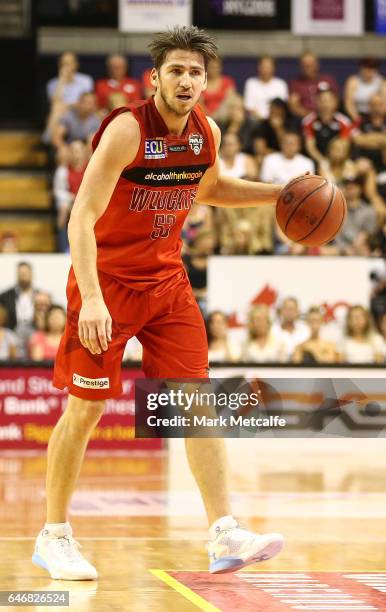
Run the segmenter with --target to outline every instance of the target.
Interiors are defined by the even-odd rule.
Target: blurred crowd
[[[361,255],[380,255],[386,252],[386,83],[375,58],[368,57],[359,61],[357,73],[352,75],[343,83],[338,83],[333,75],[321,72],[318,59],[312,52],[305,52],[299,59],[298,76],[289,82],[277,77],[274,57],[267,56],[258,58],[255,74],[246,80],[243,91],[238,91],[234,79],[223,73],[222,60],[211,61],[208,67],[208,85],[200,102],[205,112],[216,120],[222,131],[220,159],[222,173],[230,176],[283,184],[295,176],[306,172],[317,173],[335,182],[343,191],[348,204],[349,214],[343,230],[334,242],[322,248],[308,248],[290,242],[277,228],[273,207],[231,210],[195,205],[184,227],[184,251],[191,266],[190,256],[197,261],[208,250],[216,254]],[[58,58],[58,74],[46,84],[49,113],[43,138],[56,162],[53,180],[53,196],[57,212],[58,251],[66,251],[68,247],[66,232],[67,221],[86,166],[91,153],[91,140],[104,117],[114,109],[153,94],[149,69],[144,72],[141,79],[132,79],[127,58],[119,53],[107,57],[105,78],[94,81],[92,76],[81,72],[77,55],[67,51]]]
[[[183,259],[197,300],[206,318],[211,361],[249,362],[340,363],[380,363],[385,361],[386,317],[386,274],[375,283],[369,312],[360,305],[350,308],[331,334],[331,323],[326,322],[326,313],[317,305],[305,313],[294,298],[287,298],[276,311],[263,305],[252,307],[242,330],[232,328],[225,312],[206,313],[207,266],[210,255],[297,255],[386,256],[386,82],[374,57],[359,60],[357,72],[340,84],[332,75],[321,72],[318,59],[313,53],[306,52],[299,58],[298,77],[288,82],[276,76],[275,60],[269,56],[258,58],[256,73],[246,80],[242,91],[238,91],[234,79],[224,73],[221,59],[208,65],[208,85],[200,103],[205,112],[216,120],[222,132],[222,142],[219,154],[222,173],[233,177],[283,184],[295,176],[308,172],[319,174],[334,182],[342,189],[348,205],[348,217],[337,239],[325,246],[309,248],[290,242],[277,228],[274,207],[264,206],[245,209],[233,209],[194,204],[183,229]],[[91,153],[91,140],[104,117],[112,110],[153,94],[149,69],[138,79],[131,78],[128,58],[117,53],[107,57],[105,78],[97,80],[81,71],[77,56],[70,51],[59,56],[57,75],[46,84],[49,112],[42,138],[54,161],[52,188],[56,211],[58,251],[68,252],[67,225],[70,213]],[[0,359],[51,359],[55,353],[65,324],[65,314],[61,306],[53,304],[49,293],[33,288],[31,267],[27,262],[19,265],[17,286],[0,295]],[[142,346],[133,338],[125,352],[125,359],[139,360]],[[12,235],[1,236],[0,251],[16,251]]]
[[[209,349],[209,363],[271,363],[278,364],[290,363],[307,365],[328,364],[386,364],[386,267],[382,270],[374,275],[369,310],[362,305],[341,306],[338,312],[333,315],[318,304],[304,311],[295,296],[284,297],[278,305],[271,307],[263,303],[251,305],[243,323],[236,322],[224,312],[219,310],[211,312],[205,317]],[[37,362],[54,359],[65,327],[66,313],[61,305],[53,303],[50,293],[34,286],[32,265],[27,261],[20,261],[17,266],[15,285],[0,294],[0,361],[32,360]],[[132,338],[127,344],[123,357],[123,361],[140,361],[142,357],[142,348],[137,338]]]

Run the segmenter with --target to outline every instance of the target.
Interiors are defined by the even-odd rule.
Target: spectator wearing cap
[[[275,60],[270,56],[267,55],[260,58],[257,64],[257,76],[248,78],[246,81],[244,91],[244,100],[245,108],[250,112],[253,117],[260,120],[268,118],[270,110],[270,102],[276,98],[283,100],[288,100],[288,86],[284,80],[275,76]]]
[[[339,255],[360,255],[362,252],[362,243],[369,236],[375,233],[377,226],[377,219],[376,212],[373,206],[364,201],[361,180],[357,177],[347,178],[343,181],[343,193],[346,199],[348,212],[345,222],[340,232],[332,245],[328,245],[322,248],[323,254]]]
[[[338,103],[337,97],[332,90],[326,90],[322,88],[318,91],[317,98],[317,111],[309,114],[303,119],[302,124],[306,150],[309,155],[319,164],[325,159],[329,142],[334,138],[338,136],[343,139],[349,139],[352,129],[352,124],[349,118],[343,114],[337,111]]]
[[[353,142],[355,146],[355,157],[365,157],[371,160],[377,173],[383,168],[383,158],[382,151],[386,146],[386,100],[380,95],[375,95],[370,99],[369,106],[369,114],[368,118],[364,118],[361,122],[358,128],[353,131]]]
[[[108,56],[106,64],[108,78],[100,79],[96,82],[95,92],[96,92],[98,107],[107,113],[109,106],[109,98],[112,94],[121,93],[126,104],[132,102],[141,98],[142,94],[142,88],[141,83],[137,80],[128,76],[128,62],[125,56],[120,54],[112,54]]]
[[[368,57],[360,60],[358,73],[350,76],[346,81],[344,89],[344,102],[345,108],[348,114],[354,122],[360,121],[364,117],[368,116],[370,109],[370,99],[376,94],[386,97],[386,82],[379,70],[379,61],[375,58]]]
[[[332,90],[339,97],[339,88],[335,78],[331,75],[320,72],[319,62],[317,57],[312,52],[304,52],[300,59],[300,72],[299,76],[290,82],[290,92],[289,103],[291,112],[297,116],[304,117],[308,114],[317,110],[317,92],[322,88]]]

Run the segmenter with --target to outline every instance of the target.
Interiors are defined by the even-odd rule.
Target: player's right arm
[[[106,210],[122,170],[135,159],[140,143],[140,128],[135,118],[130,113],[123,113],[115,118],[106,128],[96,149],[89,162],[73,207],[68,228],[68,232],[72,262],[82,301],[78,326],[79,337],[82,345],[94,354],[107,350],[112,331],[112,320],[104,301],[98,278],[97,267],[97,249],[94,228],[97,221]]]

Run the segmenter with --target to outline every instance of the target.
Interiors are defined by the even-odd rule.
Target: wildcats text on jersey
[[[198,188],[188,189],[153,190],[146,188],[139,188],[135,187],[132,196],[129,206],[129,210],[137,212],[141,212],[147,210],[166,210],[170,211],[189,210],[193,204]]]

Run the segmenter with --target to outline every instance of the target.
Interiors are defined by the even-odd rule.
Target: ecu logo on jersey
[[[167,157],[166,143],[164,138],[157,138],[155,139],[145,139],[145,150],[144,159],[162,159]]]
[[[189,145],[195,155],[199,155],[202,149],[203,143],[204,143],[204,139],[202,135],[198,133],[191,133],[189,136]]]

